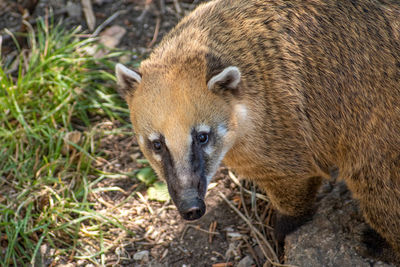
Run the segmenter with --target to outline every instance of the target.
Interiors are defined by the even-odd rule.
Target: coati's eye
[[[153,142],[152,140],[152,145],[154,150],[156,151],[160,151],[162,149],[162,145],[160,141],[158,140],[154,140]]]
[[[209,137],[208,133],[206,133],[202,132],[204,133],[199,133],[197,137],[197,141],[198,139],[199,144],[204,145],[208,142],[209,138]]]

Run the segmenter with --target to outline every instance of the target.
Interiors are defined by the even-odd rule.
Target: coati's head
[[[120,64],[116,64],[116,75],[120,93],[127,101],[130,111],[133,125],[140,148],[158,175],[167,182],[169,193],[182,217],[187,220],[194,220],[200,218],[206,211],[204,200],[208,185],[228,150],[232,147],[239,134],[238,130],[245,119],[247,111],[244,105],[240,104],[237,97],[241,82],[241,72],[236,66],[228,66],[213,72],[207,71],[206,63],[198,62],[192,60],[168,67],[156,64],[151,59],[143,62],[139,72],[133,71]]]

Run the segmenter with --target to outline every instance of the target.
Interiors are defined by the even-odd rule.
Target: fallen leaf
[[[116,25],[114,25],[104,30],[100,35],[100,43],[110,48],[115,48],[120,42],[120,41],[125,34],[126,33],[126,29],[120,26]]]
[[[162,202],[168,201],[170,198],[167,186],[165,183],[161,182],[155,182],[153,186],[148,189],[147,193],[150,200],[154,200]]]

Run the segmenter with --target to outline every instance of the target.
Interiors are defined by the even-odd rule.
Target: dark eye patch
[[[158,152],[162,150],[163,146],[160,140],[156,140],[152,141],[152,146],[154,151]]]
[[[153,151],[157,153],[161,153],[165,150],[166,146],[165,143],[165,139],[163,135],[160,135],[159,138],[153,140],[149,140],[148,138],[147,145],[148,149]]]
[[[209,139],[209,133],[205,132],[201,132],[197,134],[197,140],[200,145],[206,145],[208,143]]]

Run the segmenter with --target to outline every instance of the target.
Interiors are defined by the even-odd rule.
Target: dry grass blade
[[[157,39],[159,32],[161,21],[161,19],[158,15],[156,22],[155,30],[154,33],[153,37],[151,41],[148,45],[148,48],[152,47],[155,43]]]
[[[173,0],[174,6],[178,14],[182,14],[182,9],[179,4],[178,0]]]
[[[213,221],[210,225],[209,228],[209,232],[210,232],[209,237],[209,241],[210,245],[212,242],[212,238],[213,240],[214,233],[216,229],[217,223],[217,221]]]
[[[106,27],[115,19],[121,15],[127,13],[127,11],[125,10],[122,11],[120,10],[116,12],[108,18],[96,28],[96,30],[92,33],[91,37],[95,37]]]
[[[180,240],[183,240],[186,233],[189,228],[192,228],[201,232],[202,232],[212,235],[219,235],[219,233],[217,232],[205,230],[201,228],[199,227],[201,226],[190,225],[192,224],[187,224],[184,229],[180,238]]]
[[[154,212],[149,203],[148,202],[140,192],[136,192],[136,193],[139,197],[140,201],[144,204],[145,204],[150,213],[151,214],[152,214],[153,216]]]
[[[295,267],[292,265],[288,265],[280,264],[277,256],[271,245],[269,243],[265,238],[263,234],[256,228],[254,226],[248,218],[241,212],[227,199],[225,195],[220,192],[218,192],[220,197],[231,207],[231,209],[235,211],[247,224],[250,228],[260,246],[262,250],[264,255],[267,259],[272,265],[276,266]],[[265,246],[268,250],[268,252],[263,249]],[[273,259],[270,258],[272,257]]]
[[[150,6],[152,2],[152,0],[146,0],[145,5],[145,6],[142,12],[138,17],[136,20],[139,22],[143,22],[143,21],[148,13],[150,8]]]
[[[240,188],[243,188],[243,191],[248,194],[251,195],[253,194],[253,192],[247,189],[242,187],[240,183],[238,178],[230,171],[228,173],[229,178]],[[260,199],[265,201],[269,202],[269,201],[268,197],[262,194],[258,193],[256,193],[255,196]]]

